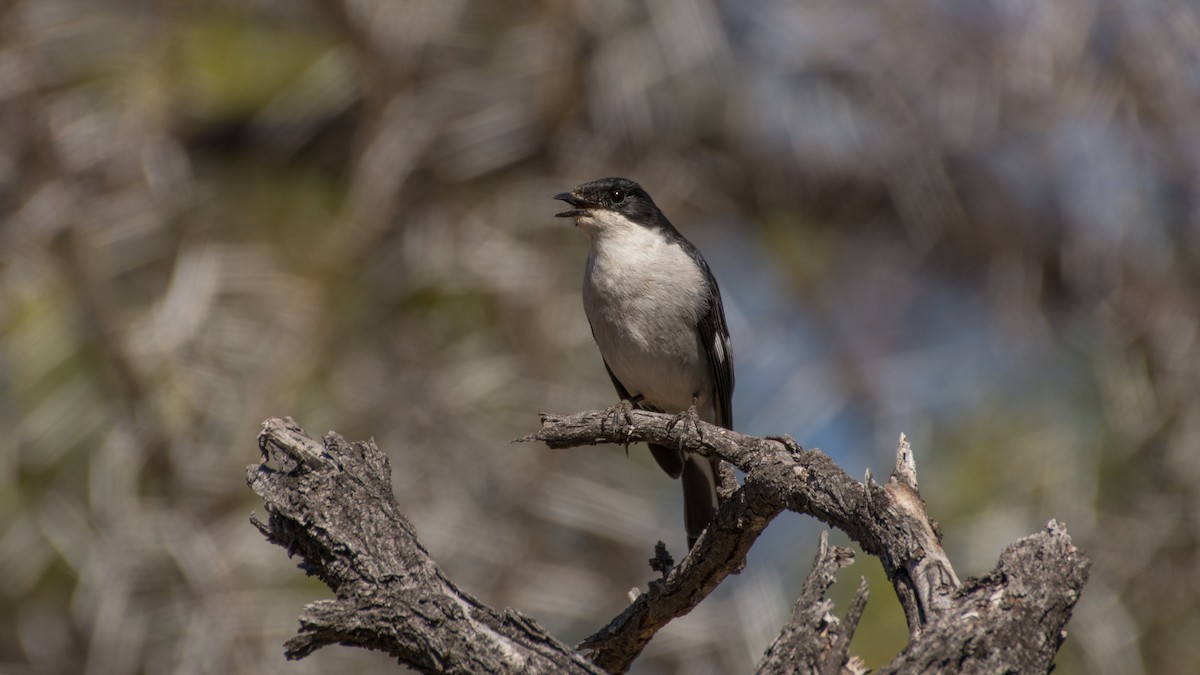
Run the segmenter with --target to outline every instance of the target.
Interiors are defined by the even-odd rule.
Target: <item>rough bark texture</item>
[[[953,597],[950,610],[941,614],[881,673],[955,673],[1046,672],[1066,636],[1065,625],[1086,581],[1089,562],[1072,544],[1063,526],[1052,520],[1043,531],[1022,539],[1006,548],[996,568],[980,579],[969,579]]]
[[[833,615],[834,605],[825,595],[834,582],[837,570],[853,563],[854,555],[850,549],[828,545],[828,531],[823,531],[816,559],[793,610],[791,618],[766,652],[756,671],[761,675],[781,675],[787,673],[808,673],[824,675],[835,675],[845,670],[865,672],[857,663],[849,667],[849,644],[869,597],[865,577],[861,581],[844,621],[840,621]]]
[[[625,672],[657,631],[673,619],[686,614],[697,605],[729,575],[740,571],[744,566],[747,553],[753,543],[770,522],[782,509],[777,499],[772,499],[756,481],[747,481],[746,485],[736,491],[724,504],[689,554],[660,581],[650,581],[648,592],[642,594],[623,612],[601,630],[584,640],[579,646],[595,664],[610,672]]]
[[[671,415],[633,411],[630,427],[612,423],[615,417],[604,412],[590,412],[567,416],[543,415],[543,429],[527,438],[558,448],[631,441],[648,441],[668,445],[682,444],[686,448],[730,462],[746,474],[746,484],[759,486],[755,508],[762,508],[765,503],[812,516],[850,535],[866,552],[879,557],[904,606],[911,631],[916,634],[937,613],[948,609],[945,598],[959,585],[918,493],[902,478],[893,478],[881,486],[868,477],[862,483],[850,477],[820,450],[804,450],[789,438],[756,438],[700,422],[698,435],[684,425],[670,427]],[[721,512],[739,508],[736,502],[722,506]]]
[[[524,672],[533,673],[593,673],[602,672],[513,609],[501,612],[482,605],[447,579],[419,542],[413,527],[398,509],[391,488],[391,469],[386,456],[370,441],[350,444],[333,432],[321,444],[310,438],[289,418],[267,420],[258,439],[264,462],[248,467],[248,484],[264,499],[269,520],[255,523],[270,541],[301,557],[305,571],[322,579],[338,597],[309,604],[302,613],[300,634],[285,645],[288,658],[301,658],[322,646],[338,643],[390,652],[404,664],[428,673]]]
[[[267,502],[268,522],[254,522],[269,540],[304,558],[304,569],[329,585],[338,598],[309,604],[301,618],[301,633],[285,645],[289,658],[299,658],[324,645],[340,642],[384,651],[425,672],[625,672],[659,629],[696,606],[729,575],[742,570],[749,547],[783,509],[809,514],[847,533],[868,553],[880,558],[908,617],[911,641],[885,672],[1045,672],[1050,668],[1087,575],[1088,562],[1072,545],[1064,529],[1056,523],[1006,549],[997,568],[984,578],[960,583],[940,545],[939,536],[919,496],[912,452],[902,436],[894,472],[885,485],[852,479],[819,450],[806,451],[789,439],[756,438],[710,425],[670,425],[671,416],[634,410],[628,417],[593,411],[569,416],[544,415],[542,429],[522,440],[543,442],[553,448],[638,441],[672,444],[729,462],[745,472],[745,482],[726,496],[712,524],[679,564],[669,569],[616,618],[581,644],[586,659],[513,610],[494,611],[457,589],[431,560],[391,496],[389,463],[372,442],[349,444],[336,434],[326,436],[324,446],[308,437],[290,420],[268,419],[259,440],[264,462],[248,467],[248,484]],[[849,550],[829,546],[823,535],[820,551],[791,617],[757,668],[762,673],[830,673],[863,671],[847,650],[868,595],[864,581],[841,622],[825,595],[838,569],[853,562]]]

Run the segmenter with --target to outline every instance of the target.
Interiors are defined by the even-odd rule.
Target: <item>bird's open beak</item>
[[[590,209],[595,207],[596,205],[578,197],[574,193],[565,192],[554,195],[554,199],[566,202],[574,208],[556,214],[556,217],[575,217],[588,215]]]

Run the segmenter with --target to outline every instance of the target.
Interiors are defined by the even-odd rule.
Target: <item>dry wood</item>
[[[1057,523],[1008,547],[993,573],[961,584],[940,545],[940,537],[919,496],[912,450],[901,436],[895,471],[885,484],[854,480],[819,450],[804,450],[788,438],[756,438],[707,424],[670,426],[672,416],[635,410],[618,424],[610,413],[598,411],[565,416],[543,415],[541,429],[523,439],[558,448],[645,441],[672,444],[729,462],[745,472],[745,481],[725,498],[712,524],[685,558],[654,581],[621,614],[579,646],[582,656],[512,609],[498,612],[457,589],[429,556],[393,499],[388,460],[370,441],[350,444],[333,432],[318,444],[289,419],[267,419],[259,439],[263,462],[248,467],[248,484],[264,499],[269,519],[255,524],[269,540],[302,557],[305,571],[322,579],[338,597],[309,604],[301,618],[301,633],[285,645],[289,658],[300,658],[320,647],[337,642],[380,650],[423,672],[625,672],[660,628],[695,607],[729,575],[741,571],[749,548],[774,517],[785,510],[808,514],[848,534],[864,551],[879,558],[904,607],[910,630],[910,643],[885,672],[1044,672],[1050,669],[1090,566]],[[757,667],[763,673],[862,672],[847,649],[868,596],[864,581],[842,621],[825,595],[838,569],[853,562],[849,550],[828,546],[825,536],[792,616]]]

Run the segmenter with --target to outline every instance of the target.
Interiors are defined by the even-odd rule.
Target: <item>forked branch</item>
[[[611,622],[580,645],[581,656],[515,610],[492,610],[457,588],[430,557],[394,501],[387,458],[371,441],[351,444],[332,432],[319,444],[288,419],[267,419],[259,438],[262,461],[247,468],[248,484],[264,499],[269,519],[252,521],[269,540],[302,557],[305,572],[320,577],[337,597],[309,604],[302,616],[300,634],[285,645],[288,658],[299,658],[335,642],[381,650],[424,672],[625,672],[660,628],[695,607],[727,577],[743,568],[747,551],[775,516],[785,510],[808,514],[846,533],[868,553],[878,557],[904,606],[910,628],[911,643],[884,672],[1045,671],[1050,667],[1087,575],[1088,563],[1056,523],[1006,549],[996,570],[983,578],[959,584],[919,495],[911,451],[902,437],[895,471],[885,484],[853,479],[818,450],[804,450],[788,438],[757,438],[706,424],[670,426],[670,416],[633,410],[627,424],[615,427],[605,411],[564,416],[543,415],[542,429],[521,440],[543,442],[553,448],[636,441],[671,444],[730,462],[745,473],[744,483],[731,492],[694,548]],[[829,546],[823,535],[817,559],[791,617],[759,665],[759,672],[831,673],[862,670],[847,649],[868,594],[862,584],[842,621],[824,596],[837,569],[853,561],[848,550]]]

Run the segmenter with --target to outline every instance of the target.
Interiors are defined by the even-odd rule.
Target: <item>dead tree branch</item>
[[[268,419],[258,440],[264,461],[248,468],[248,484],[267,502],[268,522],[253,521],[269,540],[304,558],[303,569],[325,581],[337,599],[311,603],[302,615],[301,633],[285,646],[289,658],[300,658],[329,643],[351,644],[388,652],[406,664],[427,672],[625,672],[659,629],[696,606],[729,575],[741,571],[749,548],[776,515],[785,510],[808,514],[847,533],[868,553],[879,557],[906,611],[912,640],[886,672],[1045,671],[1050,668],[1087,575],[1088,563],[1057,523],[1007,548],[994,572],[961,585],[940,545],[939,536],[918,493],[911,450],[902,436],[895,471],[885,484],[854,480],[818,450],[804,450],[790,440],[751,437],[707,424],[669,426],[670,416],[634,410],[625,423],[602,411],[563,416],[543,415],[543,428],[521,440],[543,442],[553,448],[640,441],[672,444],[729,462],[745,472],[745,482],[728,496],[695,547],[616,618],[581,644],[585,659],[515,611],[488,608],[454,586],[431,560],[392,497],[388,460],[371,442],[350,444],[332,432],[321,444],[308,437],[290,420]],[[840,622],[825,595],[837,570],[853,561],[849,550],[829,546],[823,535],[820,551],[791,618],[757,667],[760,673],[826,673],[862,671],[847,649],[868,597],[863,584]]]
[[[824,595],[833,584],[837,570],[853,563],[854,555],[850,549],[828,545],[828,531],[822,531],[816,559],[793,610],[792,616],[765,654],[755,671],[760,675],[782,675],[786,673],[810,673],[822,675],[836,675],[845,669],[855,672],[865,672],[865,668],[849,666],[849,644],[869,597],[865,577],[861,581],[844,620],[840,621],[832,614],[835,605]]]
[[[906,481],[895,477],[882,486],[867,476],[863,483],[853,479],[820,450],[804,450],[789,439],[759,438],[701,423],[699,436],[683,426],[670,427],[671,416],[636,410],[630,416],[632,426],[613,424],[613,417],[604,412],[588,412],[567,416],[543,415],[543,429],[523,439],[542,441],[552,448],[636,441],[675,445],[729,462],[745,472],[747,485],[761,485],[764,500],[776,503],[789,510],[810,515],[844,532],[869,553],[879,557],[904,606],[911,631],[917,635],[930,618],[947,608],[945,600],[959,585],[918,493]],[[721,512],[739,508],[737,502],[722,506]],[[708,556],[704,545],[696,544],[703,558]]]
[[[420,543],[411,524],[399,511],[391,489],[391,469],[387,458],[371,441],[349,444],[337,434],[327,434],[323,445],[308,437],[291,419],[267,419],[258,439],[264,462],[248,466],[248,485],[266,501],[267,522],[253,521],[268,540],[301,557],[306,573],[317,576],[333,590],[337,598],[309,603],[301,617],[301,633],[286,644],[286,655],[296,660],[323,646],[338,643],[384,651],[420,671],[444,673],[518,672],[539,673],[595,673],[602,672],[515,610],[497,611],[478,602],[447,579]]]

